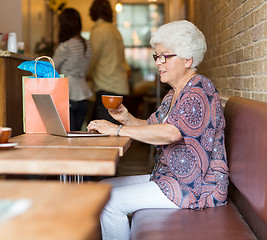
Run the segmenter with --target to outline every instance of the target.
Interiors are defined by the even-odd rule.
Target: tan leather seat
[[[225,206],[214,208],[210,208],[199,211],[186,209],[179,210],[175,209],[146,209],[140,210],[134,213],[132,220],[131,240],[198,240],[196,239],[205,240],[255,240],[256,238],[239,213],[233,204],[231,203]]]

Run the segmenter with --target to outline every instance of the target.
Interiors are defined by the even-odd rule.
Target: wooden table
[[[0,150],[0,173],[5,174],[36,174],[55,175],[64,174],[71,175],[110,176],[114,176],[116,172],[116,167],[119,157],[119,153],[118,149],[108,149],[86,148],[60,148],[56,147],[52,148],[38,147],[30,148],[20,148],[16,147],[8,150]]]
[[[0,181],[0,199],[16,199],[25,198],[31,200],[31,207],[24,213],[8,220],[0,224],[0,240],[49,240],[94,240],[99,239],[99,219],[102,209],[108,201],[110,197],[111,186],[107,184],[85,183],[81,185],[65,185],[59,182],[19,181],[13,181]]]
[[[11,139],[10,142],[17,142],[19,147],[45,147],[64,148],[68,147],[73,148],[108,149],[119,149],[119,156],[123,156],[123,155],[127,150],[130,146],[132,140],[128,137],[119,137],[115,136],[101,137],[89,137],[69,138],[57,136],[46,134],[22,134]]]

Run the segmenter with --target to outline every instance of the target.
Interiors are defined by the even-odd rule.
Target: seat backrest
[[[267,239],[267,230],[261,231],[264,226],[267,229],[267,104],[262,102],[236,97],[232,97],[227,102],[224,111],[226,121],[225,140],[227,155],[230,171],[230,180],[236,189],[230,195],[230,196],[243,215],[248,218],[248,222],[256,226],[255,221],[259,222],[257,227],[250,226],[256,235],[260,235],[260,239]],[[266,234],[266,238],[262,238],[261,236]]]

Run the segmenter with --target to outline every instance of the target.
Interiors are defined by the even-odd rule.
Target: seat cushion
[[[183,209],[179,210],[175,209],[144,209],[136,211],[133,215],[132,219],[131,236],[130,240],[190,240],[195,240],[199,239],[204,240],[255,240],[256,238],[235,207],[230,201],[226,206],[224,206],[213,208],[209,208],[202,210],[197,210]]]

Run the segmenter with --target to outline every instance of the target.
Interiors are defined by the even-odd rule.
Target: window
[[[117,14],[117,26],[122,36],[124,42],[125,48],[125,53],[127,61],[131,68],[133,74],[137,74],[138,78],[137,81],[133,80],[134,82],[142,80],[147,81],[155,81],[155,74],[156,70],[155,63],[152,56],[153,51],[150,44],[151,33],[164,23],[164,9],[163,4],[123,4],[123,11]]]

